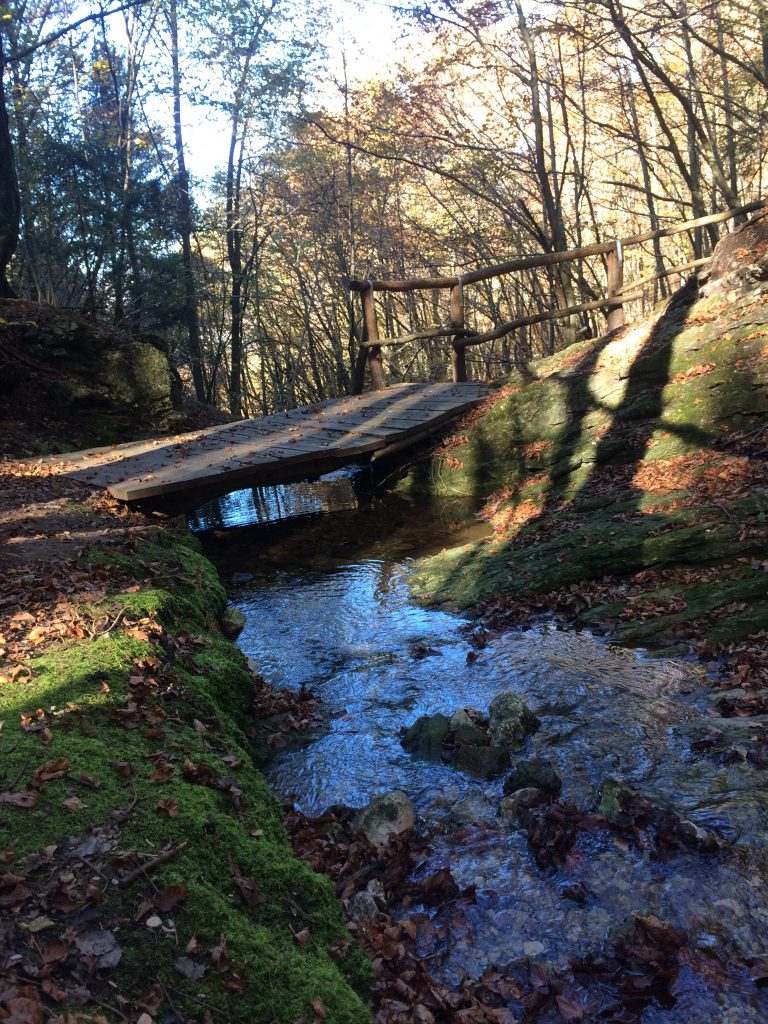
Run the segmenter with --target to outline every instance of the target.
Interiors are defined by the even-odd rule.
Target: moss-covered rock
[[[540,789],[556,797],[560,794],[562,787],[562,781],[549,760],[541,758],[534,758],[518,762],[504,783],[503,791],[506,797],[522,789],[533,787]]]
[[[6,407],[11,408],[16,422],[27,421],[33,439],[42,420],[48,425],[47,436],[56,433],[55,451],[76,447],[120,442],[132,437],[145,437],[157,432],[183,428],[188,422],[184,408],[181,379],[160,339],[152,336],[128,336],[74,313],[26,301],[9,299],[0,302],[0,394]]]
[[[408,795],[399,790],[394,790],[376,797],[356,816],[355,824],[375,847],[389,844],[392,835],[398,835],[412,828],[415,823],[415,812]]]
[[[460,425],[429,463],[411,471],[399,485],[408,494],[467,495],[480,504],[493,529],[493,537],[446,551],[418,563],[411,579],[416,599],[463,609],[496,602],[501,594],[541,608],[554,606],[587,625],[609,623],[620,639],[633,643],[671,643],[694,633],[714,643],[726,643],[765,628],[768,617],[762,566],[768,558],[768,480],[759,437],[768,417],[768,282],[748,272],[738,292],[701,296],[695,279],[659,307],[648,320],[515,369],[478,413]],[[647,601],[640,608],[620,600],[603,601],[581,596],[585,584],[608,579],[637,579]],[[677,594],[669,594],[667,581],[678,569],[692,573]],[[643,573],[658,574],[658,587],[647,586]]]
[[[538,729],[540,724],[539,720],[518,695],[512,692],[503,692],[496,695],[489,706],[489,727],[488,734],[491,743],[510,751],[518,750],[524,745],[526,739]]]
[[[510,762],[508,750],[502,746],[490,745],[469,745],[456,747],[452,762],[453,766],[475,778],[481,780],[497,778],[507,770]]]
[[[364,1000],[371,977],[368,958],[349,938],[332,885],[292,855],[277,802],[251,760],[249,732],[254,679],[242,654],[219,633],[217,620],[225,605],[224,589],[193,538],[162,535],[133,551],[91,552],[91,564],[114,566],[116,588],[98,599],[97,618],[106,613],[115,626],[99,635],[56,644],[29,662],[30,675],[0,690],[1,746],[6,785],[34,795],[27,805],[5,805],[0,820],[0,845],[7,868],[48,884],[67,885],[71,895],[48,903],[49,941],[81,928],[73,912],[85,912],[89,927],[113,933],[122,952],[119,964],[100,973],[115,995],[133,1005],[155,981],[173,998],[168,1013],[197,1019],[206,1007],[227,1018],[289,1023],[312,1013],[313,1000],[324,1007],[329,1021],[362,1024],[370,1017]],[[15,909],[13,926],[22,930],[33,905],[24,898]],[[183,894],[173,910],[164,909],[158,894],[167,890]],[[41,783],[41,766],[55,760],[62,771]],[[72,847],[83,850],[84,863],[66,854]]]
[[[421,716],[408,728],[401,741],[403,748],[415,756],[435,760],[441,759],[444,745],[450,731],[450,719],[440,713],[429,716]]]

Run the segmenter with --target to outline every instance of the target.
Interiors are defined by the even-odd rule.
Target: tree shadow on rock
[[[626,499],[638,506],[644,491],[631,483],[635,474],[647,455],[654,433],[663,424],[664,392],[670,381],[670,368],[675,338],[684,330],[690,309],[698,297],[698,285],[695,276],[674,295],[635,357],[628,371],[623,398],[614,412],[610,426],[604,431],[595,448],[593,471],[578,493],[580,503],[598,495],[604,482],[602,467],[610,467],[609,488],[614,480],[626,483]],[[690,440],[700,440],[698,431],[692,430]]]

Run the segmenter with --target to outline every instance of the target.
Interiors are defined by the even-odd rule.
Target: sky
[[[391,5],[373,0],[330,0],[332,15],[332,37],[324,40],[328,48],[329,72],[338,80],[343,80],[342,55],[346,48],[347,72],[350,82],[365,80],[375,75],[397,59],[402,28],[397,22]],[[225,166],[228,146],[228,131],[225,119],[216,117],[210,108],[194,106],[185,101],[182,112],[188,169],[194,177],[203,181],[210,178],[216,170]]]

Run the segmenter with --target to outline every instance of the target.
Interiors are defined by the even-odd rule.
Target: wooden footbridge
[[[679,266],[660,270],[657,252],[654,272],[627,284],[624,280],[624,251],[685,232],[694,232],[765,209],[765,200],[757,200],[742,207],[649,232],[568,251],[528,256],[455,276],[402,280],[350,281],[350,291],[360,295],[362,310],[362,338],[352,376],[353,395],[261,418],[242,421],[170,437],[83,451],[39,461],[51,472],[108,489],[117,498],[127,502],[175,500],[189,506],[193,501],[240,486],[284,483],[313,478],[355,462],[374,461],[411,446],[433,434],[447,422],[479,403],[488,392],[484,384],[468,382],[467,348],[505,337],[530,326],[598,310],[605,311],[608,331],[624,325],[624,304],[641,297],[649,283],[702,268],[710,258],[702,256]],[[550,271],[559,264],[596,257],[606,260],[606,295],[580,304],[536,312],[487,329],[466,322],[465,287],[521,271],[542,268]],[[380,337],[374,294],[430,291],[435,295],[446,288],[450,293],[450,321],[397,337]],[[382,349],[438,338],[446,339],[452,348],[452,383],[387,385]],[[367,370],[374,391],[362,394]]]
[[[452,419],[479,403],[489,391],[482,383],[453,384],[402,384],[364,394],[335,399],[259,419],[244,420],[175,436],[97,448],[37,461],[53,473],[107,489],[115,497],[129,503],[171,497],[195,499],[195,494],[222,493],[237,486],[283,483],[313,478],[355,462],[376,460],[422,441]]]

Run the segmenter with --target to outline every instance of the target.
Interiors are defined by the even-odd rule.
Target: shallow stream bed
[[[751,961],[768,958],[768,889],[765,872],[767,776],[743,763],[720,765],[707,755],[691,753],[689,725],[709,712],[708,687],[696,666],[617,647],[592,635],[542,626],[511,631],[476,649],[466,620],[438,610],[424,610],[409,601],[408,576],[414,558],[477,536],[481,526],[464,527],[466,509],[414,509],[390,497],[359,509],[342,484],[343,510],[275,528],[218,530],[205,534],[207,551],[232,584],[231,599],[248,617],[239,644],[273,686],[310,689],[323,698],[327,721],[311,744],[277,753],[267,778],[279,797],[311,816],[334,804],[361,807],[377,794],[400,788],[410,796],[424,827],[434,835],[431,858],[420,869],[426,875],[446,865],[460,887],[475,885],[478,893],[433,971],[450,984],[526,955],[566,971],[570,959],[597,951],[630,914],[653,914],[684,931],[692,948]],[[516,691],[540,718],[541,726],[520,756],[549,758],[563,780],[563,797],[583,809],[594,808],[602,779],[616,775],[727,841],[728,853],[709,856],[693,850],[661,860],[605,832],[583,834],[559,870],[549,874],[537,869],[522,831],[496,821],[503,782],[477,782],[446,764],[415,759],[401,748],[400,733],[420,715],[471,707],[483,710],[502,689]],[[643,1021],[768,1020],[766,991],[740,976],[723,983],[681,985],[674,1007],[648,1006]],[[254,500],[242,492],[198,514],[196,526],[213,528],[253,520]],[[582,906],[563,896],[577,882],[588,895]],[[283,497],[276,504],[290,518],[291,500]]]

